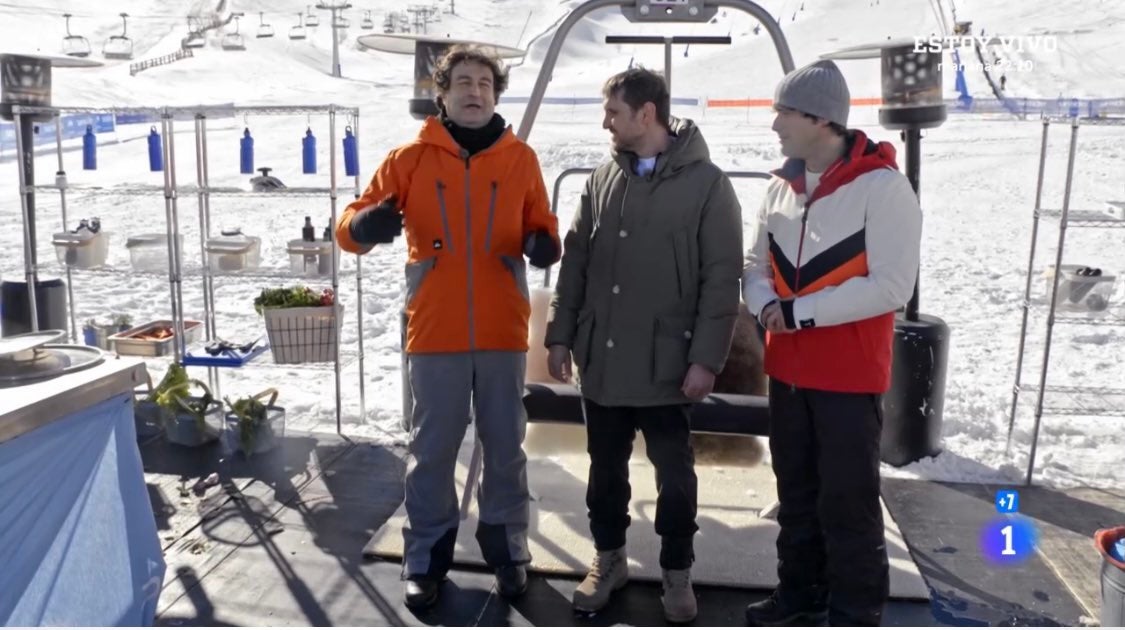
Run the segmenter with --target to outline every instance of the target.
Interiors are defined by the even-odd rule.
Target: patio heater
[[[881,456],[883,461],[898,467],[941,452],[941,428],[950,330],[943,320],[935,316],[919,313],[919,284],[916,278],[913,294],[905,308],[896,318],[891,387],[884,399],[884,421],[881,439]],[[827,59],[847,60],[879,57],[881,62],[882,106],[879,112],[879,122],[884,128],[900,131],[905,145],[905,173],[916,194],[920,195],[921,130],[939,127],[946,120],[946,109],[942,97],[942,53],[928,50],[916,51],[913,39],[882,42],[872,45],[850,48],[821,56]]]
[[[15,141],[18,157],[19,187],[23,224],[23,239],[26,283],[4,281],[0,286],[0,333],[6,336],[41,329],[66,329],[66,284],[60,279],[39,281],[37,272],[34,179],[34,137],[37,123],[55,118],[55,114],[41,109],[23,113],[20,108],[50,108],[52,67],[93,67],[103,65],[95,61],[76,58],[0,53],[0,118],[14,122]]]
[[[435,100],[437,89],[433,82],[432,75],[438,61],[451,46],[461,44],[483,48],[503,59],[520,58],[527,52],[518,48],[476,41],[430,36],[422,34],[371,34],[358,37],[357,41],[361,46],[375,50],[401,54],[409,54],[414,56],[414,93],[408,106],[411,117],[422,121],[429,116],[436,116],[440,113]]]

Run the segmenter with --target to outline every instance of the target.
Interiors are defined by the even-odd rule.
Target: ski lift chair
[[[260,12],[260,23],[256,34],[256,38],[271,38],[275,35],[272,25],[264,22],[264,12]]]
[[[374,28],[374,24],[373,20],[371,16],[371,11],[365,11],[364,16],[361,23],[361,29],[366,30],[371,30]]]
[[[83,58],[88,56],[91,52],[91,47],[88,40],[84,36],[75,35],[70,32],[69,23],[72,14],[65,13],[64,17],[66,21],[66,35],[63,39],[62,46],[62,51],[65,55],[70,56]]]
[[[311,5],[307,5],[307,14],[305,18],[305,25],[310,27],[314,27],[319,25],[319,16],[312,13],[311,9]]]
[[[335,28],[348,28],[350,25],[350,21],[347,17],[339,16],[335,20],[333,24]]]
[[[304,26],[304,14],[299,12],[298,13],[298,24],[290,28],[288,35],[290,40],[303,40],[306,38],[306,34]]]
[[[234,14],[233,18],[235,22],[235,31],[225,34],[221,42],[221,49],[229,51],[245,51],[245,42],[243,37],[239,32],[239,20],[242,14]]]
[[[133,41],[127,35],[127,20],[128,14],[123,12],[120,15],[123,21],[123,31],[121,35],[110,36],[104,43],[102,52],[104,58],[109,59],[128,60],[133,58]]]

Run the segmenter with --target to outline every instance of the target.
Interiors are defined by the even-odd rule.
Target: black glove
[[[559,248],[557,243],[546,230],[539,230],[529,235],[524,245],[524,253],[528,258],[531,265],[537,268],[544,269],[558,260],[559,254]]]
[[[366,245],[377,244],[388,244],[393,242],[394,238],[401,235],[403,227],[403,216],[396,207],[396,200],[393,195],[388,197],[374,207],[357,213],[352,219],[349,226],[351,238],[357,243]]]

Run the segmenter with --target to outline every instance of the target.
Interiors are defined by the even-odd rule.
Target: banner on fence
[[[85,133],[87,126],[91,126],[96,133],[115,131],[115,122],[113,114],[77,114],[61,116],[62,130],[62,136],[63,140],[81,137]],[[0,150],[6,152],[16,150],[16,131],[14,123],[2,122],[0,126]],[[36,124],[37,130],[34,136],[34,146],[55,142],[55,119]]]

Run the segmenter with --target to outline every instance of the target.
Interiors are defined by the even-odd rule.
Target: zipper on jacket
[[[444,195],[445,185],[441,180],[437,180],[436,184],[437,194],[439,205],[439,210],[442,222],[444,239],[445,239],[445,250],[451,254],[454,252],[454,245],[449,226],[447,207]]]
[[[495,207],[497,194],[498,184],[495,180],[491,184],[491,190],[490,195],[488,217],[485,242],[485,251],[490,253],[494,219]]]
[[[793,292],[793,297],[794,301],[799,295],[800,283],[801,260],[803,252],[803,245],[805,238],[809,213],[812,204],[815,199],[815,190],[808,192],[807,199],[803,207],[803,211],[801,221],[801,231],[795,268],[795,274]],[[837,160],[823,173],[818,181],[818,188],[842,162]],[[796,383],[790,385],[791,392],[796,393],[797,389]],[[796,368],[799,374],[800,370],[800,364],[798,360]],[[798,344],[798,338],[794,336],[794,343]],[[796,353],[799,358],[799,348]],[[793,380],[800,380],[799,376]]]
[[[471,195],[470,162],[471,156],[467,150],[461,149],[460,154],[465,164],[465,197],[466,245],[467,288],[468,302],[468,331],[469,351],[475,350],[475,332],[473,302],[474,294],[473,288],[472,237],[471,207],[470,203]]]

